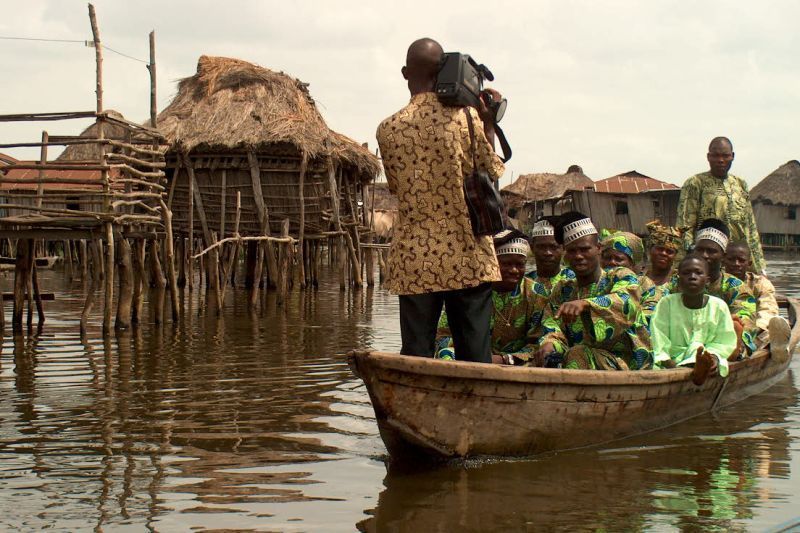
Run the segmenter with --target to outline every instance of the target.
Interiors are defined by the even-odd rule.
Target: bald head
[[[719,148],[726,149],[732,153],[733,149],[732,142],[727,137],[719,136],[712,139],[709,145],[709,152]]]
[[[716,137],[710,142],[707,155],[707,159],[709,164],[711,174],[719,178],[725,178],[728,174],[735,156],[731,141],[726,137]]]
[[[439,43],[429,38],[423,38],[415,41],[410,45],[407,52],[406,63],[402,70],[402,74],[409,83],[409,88],[412,94],[433,90],[438,73],[440,68],[440,64],[443,53],[443,49]]]

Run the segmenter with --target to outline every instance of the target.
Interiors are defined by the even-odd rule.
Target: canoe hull
[[[418,457],[422,454],[440,458],[479,456],[526,456],[599,444],[663,428],[706,412],[735,403],[769,388],[784,376],[791,360],[778,361],[766,351],[759,351],[750,359],[732,364],[729,378],[713,377],[700,387],[691,382],[688,369],[632,372],[614,372],[520,368],[436,360],[373,352],[352,353],[350,360],[354,370],[365,382],[374,408],[381,435],[392,458]],[[800,332],[794,324],[792,348],[797,343]]]

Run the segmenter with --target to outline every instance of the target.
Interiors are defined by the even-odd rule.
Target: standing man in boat
[[[554,225],[556,217],[543,217],[535,222],[532,233],[532,248],[536,269],[525,274],[536,283],[535,287],[536,293],[543,293],[549,297],[553,285],[563,279],[575,279],[575,274],[570,268],[562,268],[563,248],[554,238]]]
[[[544,333],[536,358],[540,364],[554,353],[563,355],[565,368],[608,370],[648,369],[652,367],[652,356],[647,335],[638,325],[640,292],[639,279],[633,271],[623,267],[601,268],[601,249],[596,228],[589,217],[577,212],[564,214],[555,229],[555,240],[564,246],[566,262],[576,274],[575,280],[563,280],[554,285],[543,323]]]
[[[425,38],[413,42],[407,52],[406,63],[401,71],[411,95],[410,104],[379,124],[377,137],[389,189],[399,200],[398,218],[388,259],[387,287],[400,298],[401,354],[433,357],[437,326],[443,304],[446,309],[453,336],[456,359],[491,363],[490,317],[492,313],[491,283],[502,279],[490,236],[474,237],[463,193],[463,179],[472,169],[469,128],[466,113],[470,113],[475,129],[475,156],[478,163],[495,181],[503,175],[504,165],[493,149],[494,129],[491,113],[482,102],[480,109],[443,106],[434,91],[444,49],[435,41]],[[500,95],[494,91],[493,96],[499,101]]]
[[[694,243],[699,225],[705,219],[714,218],[723,220],[729,228],[731,239],[747,241],[751,253],[752,267],[757,273],[765,274],[766,266],[753,210],[747,185],[744,180],[728,173],[735,158],[731,141],[725,137],[716,137],[710,143],[707,155],[710,171],[701,173],[691,177],[682,185],[678,208],[677,226],[689,228],[684,237],[684,247],[688,251]]]

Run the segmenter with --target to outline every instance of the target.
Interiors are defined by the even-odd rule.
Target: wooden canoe
[[[728,406],[767,389],[783,377],[792,358],[782,362],[772,357],[767,348],[760,348],[748,359],[731,364],[728,378],[711,377],[701,386],[695,386],[689,378],[690,369],[619,372],[518,367],[448,361],[378,352],[361,351],[349,353],[350,367],[366,384],[382,438],[392,459],[432,457],[440,459],[481,456],[527,456],[600,444],[666,427],[721,407]],[[790,355],[800,340],[800,301],[789,299],[783,302],[792,325]]]

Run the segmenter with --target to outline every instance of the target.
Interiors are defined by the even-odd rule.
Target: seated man
[[[572,212],[564,215],[555,229],[555,240],[564,246],[566,262],[576,274],[575,279],[558,281],[553,288],[543,324],[545,334],[541,341],[541,347],[536,355],[537,363],[542,364],[546,357],[552,357],[553,352],[563,356],[565,368],[620,370],[651,368],[652,360],[648,337],[637,329],[640,293],[638,277],[630,270],[623,267],[615,267],[604,270],[600,263],[600,248],[597,231],[591,220],[581,213]]]
[[[563,256],[563,247],[555,241],[552,222],[555,217],[541,217],[534,225],[532,235],[532,245],[536,269],[526,274],[527,277],[535,281],[535,290],[549,297],[553,284],[562,279],[575,279],[575,274],[568,268],[561,268],[561,263]]]
[[[491,332],[492,362],[500,364],[525,364],[538,347],[538,341],[543,332],[541,327],[544,310],[548,303],[547,295],[534,291],[534,281],[524,276],[527,258],[530,253],[530,246],[524,234],[515,230],[506,230],[495,236],[494,243],[503,281],[493,282],[491,298],[493,307],[490,324]],[[443,359],[455,359],[452,339],[446,313],[442,313],[437,334],[437,348],[436,357]]]
[[[641,238],[632,233],[619,231],[611,232],[604,230],[601,233],[601,263],[603,268],[624,267],[638,273],[644,258],[644,247]]]
[[[770,342],[772,355],[779,358],[788,358],[788,343],[791,332],[788,322],[779,315],[779,310],[775,294],[775,287],[765,275],[752,273],[751,268],[752,264],[750,250],[747,244],[740,241],[728,245],[724,260],[725,271],[743,281],[745,285],[752,293],[756,300],[757,307],[756,311],[755,322],[759,339],[765,344]]]
[[[657,305],[650,324],[655,364],[656,368],[672,368],[676,366],[693,366],[692,379],[696,385],[703,385],[713,368],[718,368],[721,376],[725,377],[728,373],[728,358],[738,347],[737,335],[726,303],[717,297],[705,294],[705,290],[708,279],[708,264],[703,257],[689,253],[678,265],[678,285],[680,292],[665,296]]]

